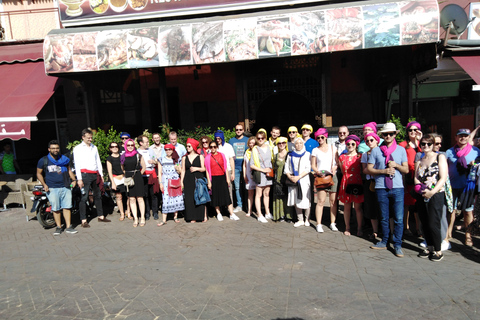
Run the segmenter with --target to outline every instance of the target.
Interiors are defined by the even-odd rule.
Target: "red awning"
[[[43,43],[34,43],[32,44],[10,45],[0,47],[0,63],[6,63],[32,61],[36,61],[43,60]]]
[[[476,83],[478,85],[480,85],[480,56],[454,56],[453,58]]]
[[[18,63],[12,64],[4,64],[0,65],[0,139],[9,138],[16,140],[23,138],[30,139],[30,121],[37,121],[36,116],[54,92],[57,78],[46,76],[43,61],[41,62]]]

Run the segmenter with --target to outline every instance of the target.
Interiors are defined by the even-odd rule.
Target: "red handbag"
[[[168,195],[172,197],[182,196],[182,191],[181,186],[180,179],[172,179],[168,180]]]

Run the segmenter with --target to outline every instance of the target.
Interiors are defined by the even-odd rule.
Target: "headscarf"
[[[298,130],[297,127],[293,126],[290,126],[287,131],[287,133],[290,132],[297,132],[298,134]]]
[[[298,151],[295,149],[293,150],[289,153],[290,155],[291,166],[294,176],[298,176],[299,174],[298,169],[296,169],[293,162],[293,158],[296,157],[301,158],[305,153],[306,151],[305,146],[304,144],[302,150]],[[303,139],[301,138],[295,138],[294,142],[295,144],[297,140],[301,140],[303,143]],[[299,184],[299,180],[297,183]]]
[[[171,144],[166,144],[164,147],[164,149],[172,149],[173,153],[172,151],[172,159],[174,163],[174,164],[178,163],[179,159],[179,156],[176,150],[175,151],[175,146],[174,146]]]
[[[326,136],[324,137],[328,138],[328,133],[327,129],[323,128],[319,128],[314,134],[315,139],[318,139],[316,138],[320,135]]]
[[[61,168],[61,172],[63,173],[68,171],[67,167],[70,161],[70,159],[64,155],[60,155],[59,159],[56,159],[52,157],[50,153],[48,155],[48,159],[55,165]]]
[[[345,141],[347,143],[352,140],[356,143],[357,147],[359,146],[360,142],[360,138],[358,136],[354,135],[351,135],[347,136],[347,137]]]
[[[372,129],[373,131],[373,132],[377,133],[377,123],[375,122],[370,122],[366,124],[364,124],[363,129],[364,131],[366,127],[367,129],[367,127]]]
[[[377,141],[377,145],[378,144],[380,143],[380,139],[378,135],[376,133],[372,132],[369,133],[364,136],[365,141],[367,139],[365,138],[372,137]]]
[[[126,156],[127,157],[132,157],[136,155],[138,153],[135,146],[134,145],[134,150],[130,152],[127,148],[127,144],[131,141],[134,142],[134,140],[132,139],[127,139],[124,143],[124,149],[125,151],[122,155],[121,153],[120,160],[121,164],[124,164]]]
[[[286,144],[286,149],[288,152],[288,139],[285,137],[278,137],[275,142],[277,146],[280,143],[285,142]]]
[[[222,145],[221,143],[222,147],[225,143],[225,141],[224,132],[221,130],[217,130],[214,134],[214,138],[220,137],[222,141]]]
[[[267,135],[267,131],[264,129],[262,128],[258,130],[257,133],[258,134],[259,132],[263,132],[266,136]]]
[[[412,121],[408,123],[406,129],[408,130],[411,126],[415,126],[420,130],[421,130],[421,126],[419,122],[416,121]]]
[[[303,131],[303,129],[307,129],[311,131],[312,132],[313,132],[313,128],[312,126],[308,124],[304,124],[301,128]]]
[[[131,137],[129,133],[127,132],[121,132],[120,134],[120,138],[124,137],[122,136],[127,136],[129,139]]]
[[[164,145],[164,150],[167,149],[173,149],[171,150],[175,151],[175,146],[173,146],[173,145],[169,143],[169,144]]]
[[[199,145],[199,141],[196,140],[191,138],[188,138],[186,142],[187,144],[191,144],[192,147],[194,151],[196,151]]]

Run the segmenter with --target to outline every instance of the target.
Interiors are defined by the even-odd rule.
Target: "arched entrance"
[[[307,98],[298,93],[289,91],[282,91],[266,98],[260,105],[257,110],[256,121],[252,133],[255,133],[258,129],[262,128],[266,129],[269,134],[272,126],[279,126],[281,129],[282,136],[286,136],[288,127],[294,125],[300,130],[301,125],[305,123],[309,123],[315,127],[315,115],[313,107]]]

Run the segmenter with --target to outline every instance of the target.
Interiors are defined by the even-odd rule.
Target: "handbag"
[[[252,177],[254,181],[257,185],[261,183],[261,172],[256,170],[252,170]]]
[[[124,184],[127,190],[127,192],[129,192],[129,188],[134,186],[135,184],[134,177],[137,171],[137,169],[139,161],[139,155],[137,152],[137,163],[133,174],[132,177],[125,177],[124,180]],[[129,172],[131,172],[130,170]]]
[[[315,176],[314,184],[315,188],[320,189],[326,189],[334,185],[333,176],[334,175],[328,174],[323,177],[316,175]]]
[[[364,191],[363,189],[363,185],[359,184],[350,184],[346,187],[345,191],[347,194],[356,195],[363,195]]]
[[[181,187],[180,178],[178,179],[172,179],[168,180],[168,195],[172,197],[182,196],[182,191]]]
[[[274,179],[274,170],[270,168],[270,171],[266,173],[266,177],[270,179]]]

